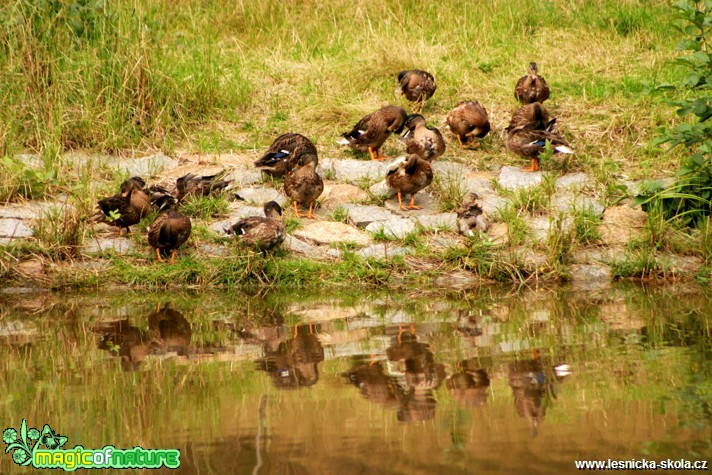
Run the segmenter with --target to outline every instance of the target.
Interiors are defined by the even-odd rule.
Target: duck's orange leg
[[[313,213],[313,209],[314,201],[310,202],[309,207],[308,213],[306,217],[310,219],[316,219],[316,217]]]
[[[371,159],[372,160],[377,160],[376,156],[374,155],[372,147],[368,147],[368,152]]]
[[[531,166],[522,168],[522,171],[527,171],[532,172],[540,170],[540,167],[537,159],[532,158],[531,161]]]
[[[175,263],[176,251],[174,248],[171,253],[170,264],[174,264]]]
[[[411,200],[410,204],[409,209],[414,210],[418,210],[424,208],[421,206],[416,206],[414,201],[415,197],[415,193],[414,193],[412,194],[411,195]]]
[[[160,249],[158,248],[156,248],[156,253],[157,259],[159,262],[163,262],[163,258],[162,260],[160,253]]]
[[[294,200],[294,205],[295,213],[298,218],[300,218],[303,216],[299,214],[298,203],[295,201]]]
[[[398,198],[399,206],[401,210],[408,210],[408,208],[403,205],[402,200],[402,195],[399,191],[397,194]]]

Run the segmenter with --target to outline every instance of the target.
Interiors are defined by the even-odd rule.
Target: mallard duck
[[[151,206],[151,202],[149,196],[142,190],[129,183],[124,187],[123,183],[121,188],[127,191],[99,200],[96,214],[92,217],[92,221],[97,222],[104,222],[119,228],[119,236],[123,235],[124,227],[128,233],[131,225],[139,223],[141,219],[149,213]]]
[[[514,130],[522,130],[526,129],[554,131],[556,118],[552,118],[546,108],[540,102],[536,102],[519,107],[515,112],[510,121],[509,126],[505,129],[508,134]]]
[[[187,241],[191,233],[191,220],[177,209],[178,203],[174,197],[170,195],[165,195],[156,201],[160,209],[160,213],[148,229],[148,241],[151,247],[155,250],[158,262],[163,262],[162,255],[164,256],[171,252],[170,264],[175,262],[176,250]]]
[[[398,167],[389,171],[386,178],[387,185],[397,193],[400,210],[410,210],[422,209],[422,207],[415,205],[415,194],[419,191],[430,185],[433,179],[433,171],[429,163],[415,154],[411,154],[406,157],[404,161],[400,163]],[[410,192],[411,196],[410,206],[407,209],[402,202],[402,194]]]
[[[470,192],[464,197],[460,207],[457,211],[457,220],[460,231],[463,235],[469,236],[473,236],[478,232],[486,232],[489,226],[489,218],[480,205],[477,202],[478,196],[475,192]]]
[[[429,72],[415,69],[415,70],[400,71],[398,74],[398,85],[395,92],[405,96],[408,101],[416,102],[415,111],[420,112],[426,100],[433,96],[437,88],[434,77]]]
[[[486,109],[478,101],[460,101],[449,113],[446,120],[451,132],[456,136],[461,147],[465,148],[468,141],[472,140],[472,147],[476,147],[478,143],[474,141],[474,137],[480,138],[484,138],[490,130],[490,125]]]
[[[535,62],[531,62],[528,69],[528,74],[519,79],[515,87],[514,95],[517,100],[524,104],[530,104],[534,102],[543,102],[549,98],[550,93],[549,88],[544,78],[538,74],[538,69]]]
[[[574,152],[566,141],[556,132],[544,130],[535,130],[516,128],[509,132],[507,143],[507,148],[512,151],[524,157],[531,158],[531,166],[523,169],[525,171],[538,171],[541,169],[539,155],[544,149],[548,140],[556,153],[573,154]]]
[[[148,326],[152,341],[154,352],[175,352],[179,355],[186,355],[190,353],[190,344],[192,333],[191,325],[183,315],[169,304],[162,307],[157,305],[156,311],[148,315]]]
[[[134,176],[127,179],[121,184],[120,189],[120,193],[127,193],[131,188],[135,188],[141,190],[143,190],[146,185],[145,181],[142,177],[138,176]]]
[[[231,180],[225,180],[221,178],[225,175],[225,170],[217,174],[208,176],[201,176],[191,173],[184,175],[176,180],[176,199],[180,203],[186,195],[193,194],[203,196],[207,196],[213,193],[219,192],[226,188]]]
[[[309,210],[306,218],[314,219],[313,210],[314,203],[323,191],[324,187],[322,178],[316,173],[316,167],[318,159],[316,154],[309,152],[303,152],[298,159],[299,167],[284,178],[284,191],[287,196],[293,200],[296,215],[301,218],[298,207],[299,204],[309,204]]]
[[[419,114],[412,114],[407,117],[405,127],[409,130],[400,138],[406,145],[406,152],[409,154],[416,154],[425,160],[431,162],[445,153],[446,144],[440,131],[434,127],[428,127],[424,117]]]
[[[264,205],[264,211],[265,217],[254,216],[242,218],[229,228],[225,229],[225,232],[230,235],[234,234],[240,241],[254,246],[263,251],[269,250],[278,246],[285,240],[286,234],[285,227],[282,221],[282,210],[278,203],[271,201]]]
[[[354,127],[351,131],[344,133],[337,143],[347,145],[356,150],[368,152],[372,160],[381,160],[386,158],[380,155],[380,149],[390,134],[394,132],[400,134],[403,129],[407,116],[406,112],[403,108],[391,105],[388,105],[362,118]]]
[[[316,157],[317,151],[315,145],[306,137],[297,133],[285,133],[276,138],[265,154],[253,164],[262,171],[272,176],[280,177],[291,171],[295,167],[297,157],[303,152],[308,152],[313,153]]]

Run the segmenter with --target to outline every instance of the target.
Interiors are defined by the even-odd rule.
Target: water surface
[[[263,294],[108,292],[98,294],[0,293],[0,421],[17,429],[24,417],[33,428],[46,424],[70,439],[68,445],[181,449],[181,473],[341,474],[372,473],[416,474],[449,473],[574,473],[574,459],[710,459],[712,434],[710,341],[712,298],[699,288],[651,288],[620,286],[599,293],[562,290],[513,292],[496,288],[464,293],[391,292],[349,293],[268,292]],[[0,454],[0,473],[20,472],[9,455]]]

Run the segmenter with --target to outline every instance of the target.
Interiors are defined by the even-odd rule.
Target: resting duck
[[[191,233],[192,226],[190,218],[178,211],[177,207],[178,203],[172,195],[166,194],[161,197],[156,199],[154,203],[159,207],[160,213],[148,229],[148,241],[151,247],[155,250],[158,262],[163,262],[162,256],[166,256],[170,252],[171,256],[170,261],[171,264],[175,262],[176,250],[187,241]]]
[[[338,144],[349,145],[352,149],[368,152],[372,160],[381,160],[387,157],[380,156],[380,149],[391,133],[401,134],[407,117],[407,113],[403,108],[391,105],[388,105],[362,118],[354,127],[351,131],[342,134],[342,138],[337,141]]]
[[[471,192],[464,196],[461,206],[457,211],[457,220],[460,231],[463,235],[470,236],[474,236],[478,232],[486,232],[489,226],[489,218],[480,205],[477,202],[478,196],[475,192]]]
[[[507,148],[512,151],[524,157],[531,158],[531,166],[523,169],[525,171],[538,171],[541,169],[539,156],[545,147],[546,141],[550,141],[555,153],[573,154],[574,152],[566,141],[557,133],[553,131],[524,129],[518,127],[510,130],[507,142]]]
[[[387,185],[397,193],[400,210],[410,210],[422,209],[422,207],[415,205],[415,194],[419,191],[430,185],[433,179],[433,171],[429,163],[415,154],[412,154],[407,156],[403,162],[396,168],[389,171],[386,178]],[[410,207],[405,207],[402,202],[402,194],[410,192],[411,196]]]
[[[121,184],[122,192],[118,194],[99,200],[97,208],[98,210],[91,220],[95,222],[103,222],[110,224],[119,228],[119,236],[123,235],[124,227],[129,232],[130,226],[139,223],[141,219],[149,213],[151,208],[151,201],[148,195],[141,189],[137,187],[138,183],[130,179]]]
[[[506,130],[509,134],[511,130],[520,130],[525,129],[554,131],[556,118],[552,118],[546,108],[540,102],[536,102],[519,107],[514,113]]]
[[[535,62],[531,62],[528,70],[528,74],[519,79],[515,87],[514,95],[517,100],[524,104],[530,104],[534,102],[543,102],[549,98],[550,93],[549,88],[544,78],[538,74],[538,69]]]
[[[225,180],[221,178],[225,175],[225,170],[217,174],[208,176],[200,176],[190,173],[181,177],[176,180],[176,198],[178,202],[182,201],[184,197],[190,194],[194,194],[200,196],[205,196],[222,191],[229,184],[231,180]]]
[[[276,138],[265,154],[261,158],[254,162],[254,166],[271,176],[279,177],[288,173],[295,167],[297,157],[303,152],[309,152],[315,155],[318,154],[316,148],[309,138],[297,133],[285,133]]]
[[[486,109],[478,101],[460,101],[449,113],[446,120],[451,132],[456,136],[461,147],[465,148],[468,141],[472,140],[472,148],[476,147],[477,143],[473,137],[484,138],[490,130],[490,125]]]
[[[313,204],[323,191],[324,187],[322,178],[317,174],[316,169],[318,159],[316,154],[309,152],[303,152],[298,159],[299,168],[298,168],[284,178],[284,191],[287,196],[293,200],[296,216],[301,218],[298,207],[299,204],[309,204],[309,210],[306,218],[315,219],[313,212]]]
[[[396,94],[404,95],[408,101],[416,102],[415,111],[420,112],[426,100],[433,96],[437,88],[434,77],[429,72],[415,69],[415,70],[400,71],[398,74],[398,85],[396,89]]]
[[[229,228],[224,231],[229,235],[234,234],[239,241],[245,243],[252,245],[264,252],[279,246],[285,240],[286,234],[285,226],[282,221],[282,210],[278,203],[274,201],[270,201],[263,206],[265,217],[254,216],[242,218]]]
[[[140,190],[144,190],[146,183],[142,177],[138,176],[134,176],[125,180],[122,183],[120,187],[120,193],[127,193],[131,188],[135,188]]]
[[[419,114],[411,114],[406,118],[405,127],[409,130],[400,138],[406,145],[406,152],[409,154],[416,154],[425,160],[431,162],[445,153],[446,144],[440,131],[434,127],[428,127],[424,117]]]

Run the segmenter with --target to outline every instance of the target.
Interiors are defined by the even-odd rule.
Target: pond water
[[[599,292],[560,289],[516,292],[493,288],[457,293],[404,291],[338,292],[191,293],[103,292],[94,295],[8,292],[0,293],[0,421],[20,433],[22,419],[39,430],[46,424],[67,440],[65,447],[180,448],[180,469],[153,470],[149,473],[344,474],[575,473],[574,461],[592,459],[709,460],[712,450],[712,364],[710,347],[712,296],[695,287],[651,288],[621,285]],[[31,469],[18,467],[4,450],[0,454],[0,473],[32,473]]]

